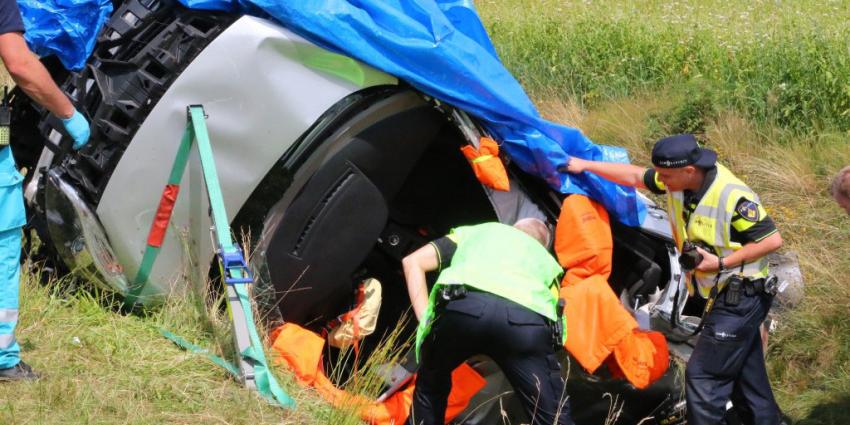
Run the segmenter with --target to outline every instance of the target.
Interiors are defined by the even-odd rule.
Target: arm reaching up
[[[613,182],[623,185],[641,189],[647,189],[643,180],[646,169],[637,165],[586,160],[574,157],[570,157],[565,168],[567,172],[574,174],[578,174],[585,171],[590,172]]]

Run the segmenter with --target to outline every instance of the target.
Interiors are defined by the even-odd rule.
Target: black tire
[[[75,154],[69,150],[70,142],[59,120],[42,111],[39,126],[41,141],[21,140],[31,146],[43,144],[56,153],[53,163],[60,168],[70,182],[77,187],[93,208],[97,206],[111,175],[125,150],[140,126],[173,82],[204,48],[239,17],[233,14],[186,9],[170,0],[129,0],[118,6],[99,36],[95,49],[84,70],[69,75],[61,87],[91,123],[92,133],[89,145]],[[54,129],[64,136],[58,147],[46,141]],[[21,159],[24,166],[33,159]]]

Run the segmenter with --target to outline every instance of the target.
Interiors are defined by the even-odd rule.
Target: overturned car
[[[520,217],[535,216],[555,227],[565,198],[537,177],[507,163],[511,191],[497,191],[480,184],[459,148],[477,144],[484,131],[474,117],[421,92],[394,77],[348,57],[325,50],[269,20],[250,16],[187,9],[166,0],[129,0],[118,6],[99,37],[86,69],[73,75],[46,59],[54,76],[93,125],[90,146],[74,153],[60,123],[15,91],[14,95],[12,143],[18,164],[28,170],[25,191],[33,226],[42,242],[40,253],[58,273],[78,272],[107,290],[126,296],[130,286],[124,277],[137,274],[149,230],[186,122],[186,105],[204,104],[226,207],[233,214],[231,227],[250,236],[259,298],[271,318],[319,331],[354,303],[357,284],[368,277],[381,281],[383,297],[375,332],[377,337],[393,330],[410,306],[399,262],[406,254],[457,226],[488,221],[512,222]],[[659,330],[667,336],[672,359],[687,360],[703,305],[688,297],[665,212],[643,197],[648,212],[640,228],[611,222],[614,246],[610,287],[643,329]],[[684,423],[684,403],[676,366],[648,388],[639,391],[624,380],[613,379],[604,367],[592,375],[570,361],[563,361],[574,418],[577,423]],[[145,304],[155,305],[170,296],[179,296],[215,272],[207,209],[198,167],[190,166],[185,179],[186,195],[178,199],[161,255],[140,295]],[[496,422],[504,409],[521,416],[509,394],[494,398],[509,389],[498,368],[480,358],[473,365],[488,382],[457,423],[487,424]],[[362,348],[367,353],[372,347],[367,337]]]

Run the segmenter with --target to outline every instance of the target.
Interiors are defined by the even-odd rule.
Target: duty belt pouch
[[[765,280],[764,287],[764,292],[771,297],[775,296],[779,293],[784,291],[786,285],[788,285],[784,283],[780,283],[777,277],[772,275]]]
[[[741,295],[743,290],[743,279],[737,275],[733,275],[728,279],[727,284],[725,290],[725,303],[730,306],[737,306],[740,302]]]
[[[550,323],[552,334],[551,332],[553,346],[557,348],[562,346],[562,336],[565,331],[562,325],[562,321],[563,313],[565,305],[565,301],[563,298],[559,298],[557,304],[556,321],[546,321]]]
[[[745,281],[744,289],[744,293],[748,296],[762,295],[763,291],[763,287],[757,287],[754,281]]]
[[[0,104],[0,149],[10,144],[10,134],[11,112],[8,100],[8,87],[4,87],[4,95],[2,101]]]
[[[463,285],[448,285],[440,289],[439,297],[444,303],[450,301],[466,297],[467,292],[467,288]]]

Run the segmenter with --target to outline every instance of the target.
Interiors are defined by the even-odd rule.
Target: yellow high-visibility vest
[[[714,254],[725,257],[742,248],[741,244],[731,240],[731,223],[738,201],[743,197],[758,203],[758,197],[749,187],[736,177],[724,166],[717,164],[717,173],[714,180],[686,222],[684,214],[685,208],[683,191],[673,192],[667,191],[667,201],[668,214],[679,251],[681,252],[683,241],[688,240],[699,246],[709,246],[714,248]],[[739,274],[752,278],[759,278],[768,276],[768,262],[766,256],[754,261],[732,267],[722,273],[718,282],[718,290],[722,290],[729,276]],[[718,273],[696,272],[688,280],[688,293],[693,295],[695,291],[693,280],[696,279],[700,295],[707,299]]]

